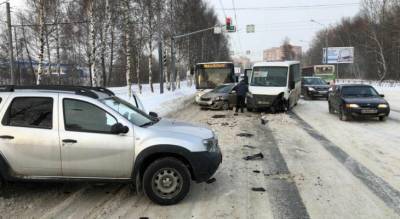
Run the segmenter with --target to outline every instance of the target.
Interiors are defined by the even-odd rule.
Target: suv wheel
[[[175,204],[184,199],[188,193],[190,189],[191,177],[189,172],[186,166],[180,161],[174,158],[170,157],[166,157],[157,160],[150,164],[144,173],[143,180],[143,188],[144,192],[149,199],[158,204],[163,205],[170,205]]]
[[[379,119],[379,121],[386,121],[387,117],[385,116],[380,116]]]

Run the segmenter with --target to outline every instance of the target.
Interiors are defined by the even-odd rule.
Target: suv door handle
[[[14,139],[14,137],[9,135],[1,135],[0,138],[3,139],[11,139],[9,140]]]
[[[62,142],[65,143],[77,143],[77,140],[69,139],[63,139]]]

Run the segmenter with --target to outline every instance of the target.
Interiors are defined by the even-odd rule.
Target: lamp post
[[[317,21],[313,19],[311,19],[310,22],[315,23],[324,27],[325,29],[325,41],[326,55],[325,64],[327,64],[328,60],[328,53],[327,55],[329,45],[328,38],[328,26]]]

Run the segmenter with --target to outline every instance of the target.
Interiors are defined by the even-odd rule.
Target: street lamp
[[[327,50],[329,46],[328,39],[328,26],[317,21],[313,19],[311,19],[310,22],[315,23],[324,27],[325,29],[325,42],[326,50]]]

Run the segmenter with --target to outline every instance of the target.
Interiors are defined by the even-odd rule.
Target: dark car
[[[206,93],[200,97],[200,99],[198,103],[202,108],[227,110],[233,108],[233,107],[236,103],[236,95],[233,89],[235,86],[235,84],[224,84],[218,86],[210,92]]]
[[[330,87],[330,85],[325,82],[322,78],[318,77],[302,77],[302,87],[301,91],[303,96],[307,99],[324,98],[328,98],[328,91]]]
[[[384,99],[384,95],[380,95],[372,86],[368,85],[353,85],[350,84],[346,85],[339,85],[333,86],[329,94],[328,102],[329,106],[329,113],[338,113],[341,120],[348,120],[354,117],[376,117],[380,119],[378,120],[384,121],[390,113],[390,108],[388,102]]]

